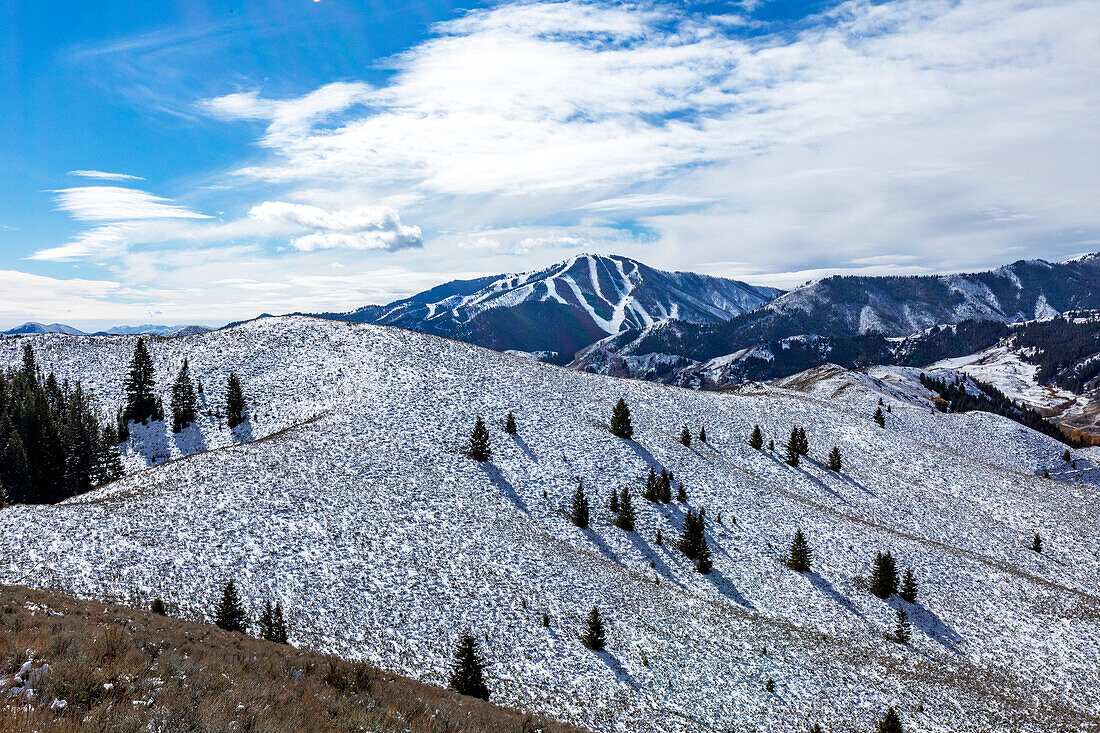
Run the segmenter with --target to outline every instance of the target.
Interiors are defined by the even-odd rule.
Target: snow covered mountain
[[[1061,456],[1064,446],[995,414],[936,414],[912,374],[856,375],[839,368],[780,387],[751,384],[732,392],[703,392],[572,371],[424,334],[371,325],[281,317],[149,344],[163,393],[184,356],[203,386],[209,414],[181,438],[154,422],[127,446],[129,477],[56,506],[0,509],[0,534],[14,550],[0,560],[0,581],[54,587],[73,594],[142,602],[156,595],[196,616],[207,612],[223,581],[233,576],[251,609],[271,595],[289,609],[293,643],[356,658],[433,683],[443,683],[456,637],[471,629],[482,644],[496,701],[607,731],[801,730],[818,721],[827,730],[869,730],[891,704],[913,731],[1083,731],[1100,725],[1100,525],[1096,463],[1074,450],[1072,474]],[[40,367],[83,382],[108,413],[122,400],[122,368],[135,338],[44,335],[32,340]],[[886,548],[918,575],[918,602],[881,601],[867,591],[872,559]],[[705,508],[714,571],[703,576],[675,547],[687,509]],[[754,423],[780,447],[794,425],[806,428],[811,451],[797,468],[745,444]],[[240,374],[253,418],[229,432],[215,414],[230,369]],[[688,503],[654,504],[642,500],[639,487],[650,467],[671,469],[687,491]],[[608,621],[608,652],[590,653],[578,640],[585,615],[596,605]],[[638,510],[636,533],[613,526],[607,497],[629,486]],[[478,414],[488,420],[493,458],[475,463],[461,449]],[[795,573],[782,562],[793,534],[800,527],[813,548],[813,573]],[[605,428],[612,405],[622,396],[633,410],[634,441],[615,438]],[[592,501],[592,525],[584,531],[569,523],[568,510],[579,479]],[[906,610],[915,630],[908,646],[888,640],[898,609]],[[0,364],[19,364],[24,338],[0,340]],[[680,444],[683,426],[706,427],[708,443]],[[836,474],[822,464],[833,444],[843,453],[844,469]],[[890,408],[884,428],[870,420],[880,396]],[[513,410],[519,434],[506,435],[499,423]],[[1042,555],[1029,549],[1036,532],[1047,542]]]
[[[889,348],[885,339],[907,337],[935,326],[968,323],[1003,324],[1047,318],[1069,310],[1100,308],[1100,256],[1094,255],[1063,263],[1024,260],[987,272],[936,276],[856,277],[834,276],[808,284],[784,294],[756,310],[717,324],[662,324],[642,326],[614,334],[576,354],[572,366],[584,370],[689,383],[706,381],[706,375],[731,369],[730,378],[770,378],[787,375],[830,360],[849,366],[866,366],[882,360]],[[687,376],[672,373],[685,367],[693,372]],[[989,346],[1001,336],[996,335],[978,348]],[[755,366],[738,362],[759,357]],[[665,365],[664,371],[651,369],[652,364]],[[955,351],[947,355],[971,353]]]
[[[138,326],[117,326],[98,332],[93,335],[146,334],[151,334],[169,337],[202,333],[213,329],[206,326],[192,325],[177,325],[171,326],[147,324]],[[60,333],[72,335],[87,335],[85,332],[65,324],[55,323],[46,325],[33,322],[29,322],[0,333],[0,335],[26,335],[52,333]]]
[[[421,294],[383,306],[367,306],[347,314],[318,314],[324,318],[391,325],[454,338],[503,351],[552,352],[567,360],[573,353],[595,341],[627,329],[644,327],[669,318],[697,324],[714,324],[761,306],[783,291],[772,288],[752,286],[738,281],[686,272],[664,272],[625,257],[581,254],[540,271],[446,283]]]
[[[0,335],[26,335],[52,333],[62,333],[82,336],[83,332],[68,325],[57,323],[47,324],[43,324],[35,322],[28,322],[2,332],[0,332]]]

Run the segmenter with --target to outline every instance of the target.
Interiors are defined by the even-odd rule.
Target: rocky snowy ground
[[[605,731],[801,730],[818,721],[828,730],[869,730],[890,704],[914,731],[1083,731],[1100,725],[1100,578],[1096,485],[1057,478],[1063,445],[987,413],[937,414],[896,385],[861,377],[842,390],[749,385],[736,392],[714,394],[580,373],[395,328],[273,317],[212,333],[149,343],[164,390],[185,354],[214,411],[183,441],[151,425],[127,448],[131,475],[107,487],[54,507],[10,507],[0,511],[0,531],[14,550],[0,564],[0,581],[61,588],[78,595],[147,601],[156,594],[193,617],[208,611],[223,581],[233,576],[252,607],[270,595],[289,608],[293,643],[362,659],[429,681],[443,683],[453,643],[468,628],[482,639],[495,699]],[[133,337],[94,338],[47,335],[32,337],[41,366],[86,383],[107,410],[117,405]],[[686,507],[642,502],[639,485],[649,466],[667,467],[684,483],[691,508],[706,507],[715,572],[703,577],[673,548]],[[887,548],[921,581],[918,604],[880,601],[865,590],[874,554]],[[812,458],[795,469],[745,443],[754,423],[779,445],[796,424],[808,432]],[[232,433],[220,425],[215,411],[229,370],[239,373],[256,417]],[[635,490],[639,530],[629,534],[613,526],[606,499],[625,484]],[[609,618],[608,653],[590,653],[577,640],[584,616],[594,604]],[[477,465],[460,450],[478,413],[489,421],[494,460]],[[796,574],[781,562],[796,528],[803,528],[814,550],[814,573]],[[583,532],[567,522],[568,503],[579,478],[594,500],[593,527]],[[619,396],[633,408],[635,441],[615,439],[604,426]],[[916,629],[908,647],[887,640],[898,606],[907,609]],[[706,427],[709,443],[684,447],[677,440],[682,426]],[[0,341],[0,362],[18,363],[22,339]],[[842,474],[821,465],[834,444],[846,459]],[[880,395],[891,408],[885,429],[870,420]],[[507,411],[515,411],[520,433],[509,437],[499,426]],[[1028,549],[1037,531],[1047,544],[1043,555]]]

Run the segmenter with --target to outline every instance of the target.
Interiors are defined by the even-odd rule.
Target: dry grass
[[[307,652],[202,625],[119,606],[110,606],[20,587],[0,586],[0,731],[182,732],[187,731],[343,731],[459,733],[478,731],[567,733],[576,729],[382,672],[371,666]],[[30,703],[8,698],[14,677],[27,660],[51,665],[35,686],[36,695]],[[64,710],[50,709],[55,699],[67,701]]]

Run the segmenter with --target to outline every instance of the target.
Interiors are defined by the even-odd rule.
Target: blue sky
[[[931,272],[989,267],[1023,257],[1065,258],[1100,249],[1100,14],[1094,1],[922,0],[875,2],[501,2],[296,0],[292,2],[77,3],[0,1],[0,327],[34,319],[90,327],[139,322],[223,322],[268,311],[341,310],[400,297],[448,279],[539,267],[582,251],[622,253],[659,267],[689,269],[787,287],[828,272]]]

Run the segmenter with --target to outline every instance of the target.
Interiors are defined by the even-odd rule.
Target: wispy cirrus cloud
[[[55,190],[54,195],[57,208],[70,214],[73,218],[83,221],[128,221],[154,219],[207,219],[211,217],[175,203],[168,199],[140,190],[111,186],[91,186]]]
[[[95,170],[73,170],[68,172],[69,175],[93,179],[119,181],[139,181],[146,180],[142,177],[129,174],[107,172]]]

